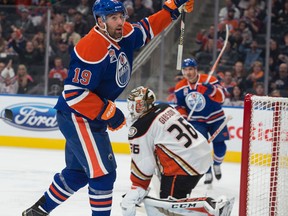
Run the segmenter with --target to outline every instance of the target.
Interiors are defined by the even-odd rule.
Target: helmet
[[[96,17],[100,17],[105,20],[105,17],[110,14],[115,14],[113,13],[122,12],[126,17],[127,13],[127,12],[122,2],[115,0],[96,0],[92,8],[92,10],[94,17],[96,20],[97,21]]]
[[[191,58],[186,58],[188,59],[184,59],[182,63],[182,69],[188,67],[197,67],[198,64],[197,63],[195,59]]]
[[[144,86],[139,86],[131,91],[129,95],[127,100],[128,104],[128,109],[130,113],[133,117],[138,117],[153,107],[155,102],[156,102],[156,97],[154,93],[151,89],[143,87]]]

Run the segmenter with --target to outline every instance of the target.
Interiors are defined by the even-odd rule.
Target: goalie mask
[[[143,87],[144,86],[139,86],[131,91],[128,97],[127,101],[128,109],[133,118],[137,118],[141,115],[146,112],[153,107],[155,102],[156,102],[156,97],[154,93],[151,89]]]

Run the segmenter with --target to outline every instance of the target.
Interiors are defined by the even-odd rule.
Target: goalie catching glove
[[[136,214],[136,205],[140,204],[146,195],[148,194],[149,190],[144,190],[143,188],[135,186],[132,186],[131,188],[126,194],[123,199],[121,203],[122,213],[123,216],[135,216]]]
[[[126,120],[124,115],[120,109],[116,107],[115,103],[109,100],[106,100],[104,103],[104,108],[103,106],[102,110],[98,116],[98,119],[101,120],[106,121],[108,126],[108,129],[112,131],[118,130],[123,127],[126,123]]]

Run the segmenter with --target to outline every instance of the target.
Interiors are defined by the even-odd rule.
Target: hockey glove
[[[175,10],[179,8],[182,4],[184,8],[184,11],[189,13],[193,11],[194,4],[194,0],[188,0],[190,1],[184,0],[168,0],[164,2],[163,8],[169,11],[170,12],[175,12]]]
[[[202,83],[202,85],[198,86],[197,91],[201,93],[202,94],[204,94],[212,97],[215,93],[216,91],[216,87],[209,83]]]
[[[143,189],[143,188],[135,186],[132,186],[131,188],[124,197],[121,203],[122,213],[123,216],[135,216],[136,214],[136,205],[140,204],[144,198],[148,193],[148,191]]]
[[[115,103],[107,99],[102,110],[98,116],[99,116],[98,119],[105,121],[108,125],[108,129],[112,131],[117,130],[121,128],[126,124],[126,120],[124,116],[124,115],[120,109],[116,107]]]

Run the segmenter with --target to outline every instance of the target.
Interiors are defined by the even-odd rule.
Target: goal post
[[[239,207],[239,215],[244,216],[283,216],[288,214],[288,125],[288,98],[261,96],[255,96],[247,93],[244,102],[243,133],[240,188]]]

